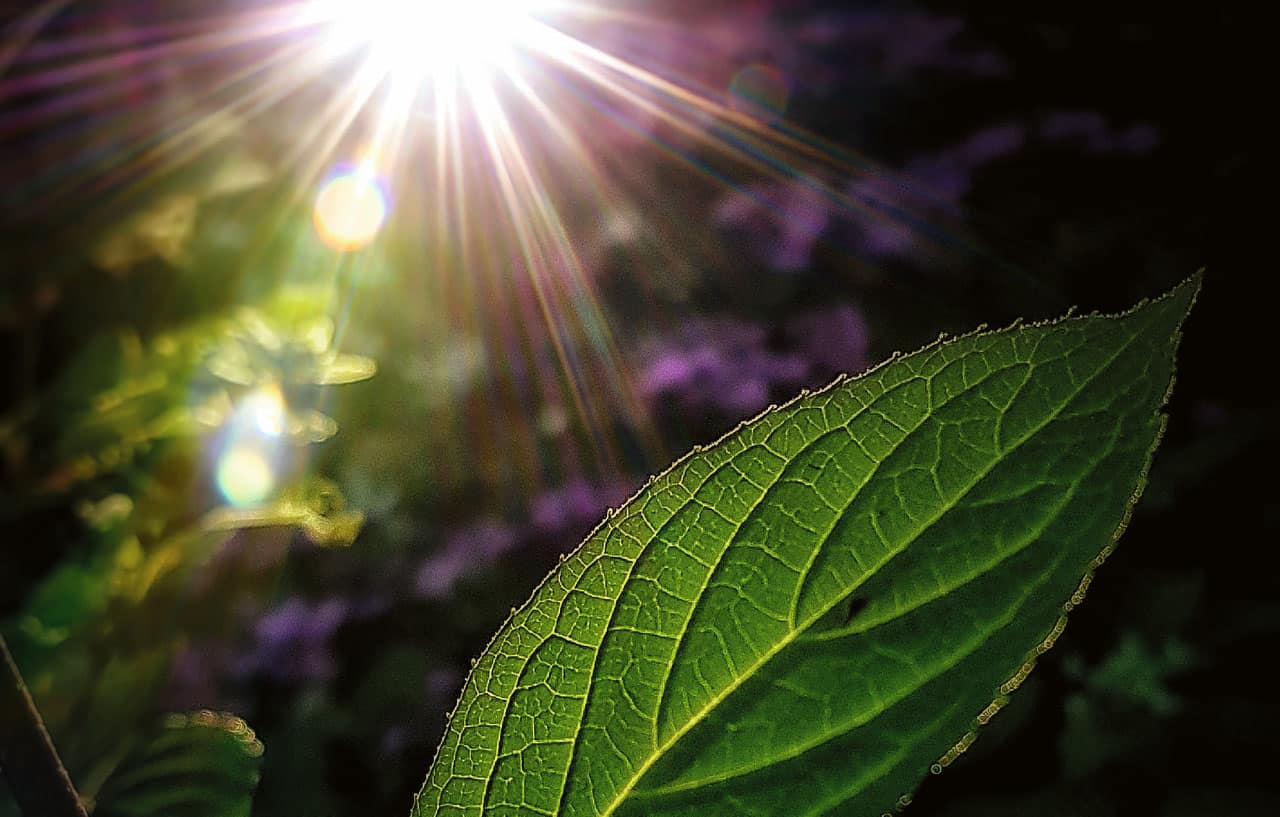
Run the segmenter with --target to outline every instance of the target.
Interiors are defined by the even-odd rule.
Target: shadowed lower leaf
[[[237,717],[209,712],[170,716],[162,727],[128,755],[105,782],[99,792],[94,817],[249,817],[253,792],[257,785],[263,748],[247,725]]]

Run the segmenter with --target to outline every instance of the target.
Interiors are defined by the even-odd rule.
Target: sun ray
[[[493,373],[487,410],[496,429],[517,402],[530,399],[570,413],[600,469],[619,459],[613,424],[620,417],[663,460],[645,403],[637,393],[599,289],[596,251],[578,235],[584,213],[599,213],[595,229],[606,233],[612,213],[630,219],[628,242],[639,242],[674,269],[697,267],[695,248],[717,253],[715,236],[687,228],[654,187],[654,160],[669,162],[713,191],[755,198],[756,207],[780,209],[758,186],[763,181],[800,190],[834,220],[884,221],[941,242],[964,237],[911,196],[894,196],[901,178],[851,150],[831,145],[784,118],[771,85],[743,105],[740,88],[642,53],[649,43],[687,45],[707,33],[660,22],[622,0],[261,0],[218,15],[134,25],[124,35],[107,30],[11,39],[0,58],[0,100],[17,100],[0,118],[0,137],[59,125],[43,146],[64,161],[34,185],[37,203],[92,191],[129,204],[154,191],[162,178],[199,163],[259,121],[278,118],[292,129],[273,154],[283,203],[264,216],[244,263],[257,263],[275,236],[302,217],[318,229],[310,240],[331,254],[316,256],[334,283],[377,269],[439,315],[421,322],[424,343],[441,346],[458,337],[483,339]],[[529,428],[500,430],[536,469],[538,443]],[[180,88],[181,107],[170,111],[169,74],[174,64],[191,75]],[[408,268],[378,239],[385,231],[422,262]],[[59,9],[55,1],[27,18],[23,33],[47,27]],[[642,162],[603,143],[601,133],[647,152]],[[462,429],[479,421],[461,407],[450,422]],[[740,78],[743,65],[726,65],[726,77]],[[662,273],[639,271],[646,287]],[[536,382],[520,383],[519,366]]]

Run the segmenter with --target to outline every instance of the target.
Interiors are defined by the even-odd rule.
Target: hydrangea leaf
[[[1053,641],[1128,519],[1162,430],[1181,326],[1199,289],[1198,277],[1124,315],[1073,317],[943,341],[760,415],[708,448],[695,451],[648,485],[594,531],[510,618],[475,663],[414,809],[413,815],[571,815],[575,817],[798,817],[879,815],[899,805],[924,776],[960,753]]]

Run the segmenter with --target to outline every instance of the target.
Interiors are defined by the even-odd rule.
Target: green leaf
[[[205,711],[193,714],[170,716],[158,733],[128,754],[99,790],[93,817],[249,817],[253,792],[257,785],[263,748],[244,721],[233,716]]]
[[[1050,646],[1128,519],[1161,432],[1180,326],[1199,289],[1197,277],[1163,298],[1118,317],[1088,316],[973,335],[936,344],[763,414],[710,447],[685,457],[606,520],[504,625],[473,668],[418,800],[414,815],[718,816],[878,815],[893,809],[927,772],[951,761],[1029,672],[1036,657]]]

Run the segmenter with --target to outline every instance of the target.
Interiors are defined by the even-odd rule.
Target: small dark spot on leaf
[[[865,610],[870,603],[868,599],[859,597],[854,597],[849,600],[844,621],[847,626],[853,619],[853,618]]]

